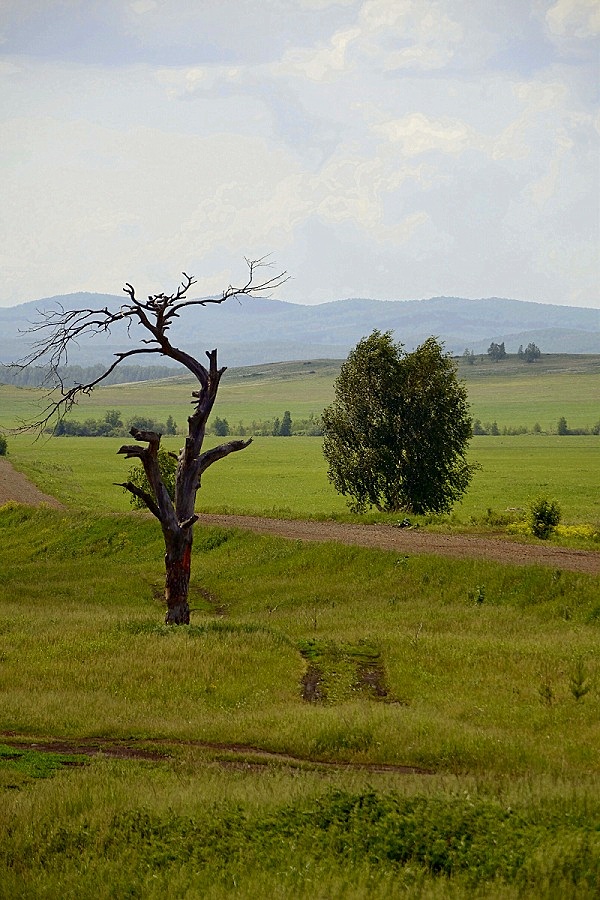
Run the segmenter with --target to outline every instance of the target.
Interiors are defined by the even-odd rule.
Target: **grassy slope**
[[[542,363],[529,364],[510,362],[493,364],[487,360],[472,366],[459,362],[459,374],[466,380],[474,418],[514,427],[526,425],[530,430],[537,421],[544,431],[555,431],[558,419],[565,415],[571,428],[592,427],[600,417],[599,403],[600,357],[545,357]],[[340,363],[315,361],[310,363],[291,363],[232,370],[225,375],[215,413],[228,419],[232,425],[241,421],[248,427],[255,421],[281,416],[287,408],[295,419],[319,414],[333,396],[333,384]],[[73,418],[101,417],[107,408],[119,408],[125,420],[134,415],[148,415],[163,423],[170,414],[182,425],[189,413],[189,397],[192,381],[184,376],[164,381],[99,388],[72,413]],[[31,417],[31,405],[40,392],[0,385],[0,427],[12,427],[17,421]]]
[[[539,493],[558,497],[567,522],[599,522],[600,502],[596,489],[598,437],[527,435],[513,437],[486,437],[473,439],[471,456],[483,465],[465,499],[454,512],[461,521],[481,520],[489,508],[500,514],[508,507],[525,507]],[[474,416],[485,422],[497,421],[499,427],[540,424],[544,430],[552,430],[563,414],[571,428],[591,426],[599,419],[599,357],[554,357],[529,365],[511,360],[494,364],[486,359],[471,366],[460,361],[460,373],[466,378]],[[205,476],[200,502],[206,511],[272,512],[299,516],[343,514],[347,505],[328,485],[319,439],[256,439],[252,448],[221,463]],[[11,459],[44,489],[75,505],[125,510],[129,501],[119,490],[106,485],[123,480],[126,463],[114,454],[122,440],[74,439],[34,443],[26,436],[10,438]],[[233,423],[271,418],[290,408],[293,419],[319,413],[331,399],[337,363],[315,361],[238,369],[225,375],[217,412]],[[166,382],[116,386],[98,390],[73,413],[79,418],[101,417],[108,408],[120,409],[124,419],[139,413],[164,421],[170,413],[182,426],[189,411],[190,382],[185,377]],[[0,386],[1,422],[8,425],[32,416],[32,403],[39,392]],[[164,442],[177,450],[181,439],[177,437]]]
[[[1,817],[6,820],[0,854],[7,896],[82,896],[229,896],[235,882],[243,895],[389,897],[404,888],[425,896],[486,896],[495,877],[500,896],[552,896],[577,884],[577,896],[591,896],[598,874],[600,703],[598,688],[599,578],[469,561],[409,558],[355,548],[305,545],[222,530],[199,530],[194,555],[193,626],[170,630],[160,626],[161,545],[156,524],[141,517],[104,516],[4,508],[0,513],[3,576],[0,599],[2,727],[24,736],[119,737],[172,754],[165,762],[103,762],[55,774],[56,783],[25,778],[8,759]],[[411,777],[272,763],[259,769],[226,751],[178,744],[179,740],[253,745],[316,761],[421,765],[434,771],[434,776]],[[327,701],[307,705],[300,696],[306,646],[320,663]],[[383,701],[357,680],[358,662],[377,650],[388,695]],[[574,683],[590,689],[576,701]]]
[[[121,440],[71,439],[34,444],[24,437],[10,439],[11,458],[45,488],[90,512],[0,511],[0,679],[2,728],[31,736],[132,738],[171,755],[162,762],[96,760],[86,767],[59,769],[1,752],[0,896],[157,897],[392,897],[594,897],[600,875],[600,764],[598,635],[600,579],[540,569],[520,569],[473,561],[455,561],[330,546],[307,546],[248,534],[204,529],[198,532],[194,557],[193,627],[174,631],[161,628],[162,547],[156,523],[138,515],[105,515],[129,504],[109,482],[122,479],[125,462],[114,454]],[[475,439],[472,452],[484,465],[458,514],[462,517],[520,504],[539,491],[560,497],[568,520],[598,519],[595,465],[598,438],[521,437]],[[257,439],[252,448],[215,467],[201,494],[203,508],[341,513],[345,506],[327,485],[318,439]],[[239,377],[239,397],[224,390],[224,410],[251,410],[260,419],[294,405],[326,402],[331,377],[311,376],[320,387],[307,402],[306,381],[291,382],[280,373],[271,385]],[[176,742],[191,740],[252,744],[318,761],[421,764],[437,774],[418,777],[272,762],[257,768],[252,757]],[[187,415],[179,389],[167,385],[97,392],[82,418],[113,406],[162,418]],[[318,705],[302,702],[300,682],[308,664],[299,651],[308,647],[322,668],[328,700]],[[357,661],[376,650],[384,672],[388,703],[357,683]],[[490,421],[515,398],[495,375],[472,384],[490,404]],[[595,375],[580,373],[557,386],[552,414]],[[4,414],[14,415],[22,394],[1,390]],[[567,404],[559,410],[577,428],[575,407]],[[588,692],[576,701],[577,684]]]

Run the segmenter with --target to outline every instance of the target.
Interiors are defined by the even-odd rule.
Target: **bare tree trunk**
[[[175,533],[165,530],[164,534],[166,550],[165,557],[166,578],[165,583],[165,598],[167,606],[167,610],[165,624],[190,624],[190,612],[188,600],[188,595],[191,566],[191,556],[193,536],[193,529],[189,528]]]
[[[105,307],[94,309],[66,310],[61,306],[46,313],[29,330],[42,335],[31,354],[22,365],[27,366],[43,359],[49,360],[49,369],[60,385],[60,399],[49,403],[38,422],[30,424],[42,431],[55,415],[61,420],[81,396],[88,394],[126,359],[137,354],[155,353],[184,365],[199,383],[199,389],[192,392],[194,411],[188,418],[188,436],[178,458],[174,499],[170,496],[159,466],[160,433],[132,428],[129,433],[137,440],[148,445],[124,445],[116,452],[141,461],[148,485],[140,486],[132,481],[120,483],[160,521],[165,541],[165,549],[167,624],[189,624],[190,614],[188,599],[194,523],[199,519],[194,509],[201,476],[209,466],[233,452],[246,448],[251,441],[234,440],[202,453],[207,423],[215,402],[221,378],[226,369],[217,367],[217,350],[207,351],[208,367],[188,353],[171,344],[169,330],[174,320],[187,307],[222,303],[232,297],[252,296],[272,290],[288,280],[285,272],[259,280],[256,271],[270,264],[264,259],[247,260],[250,276],[242,287],[228,286],[221,296],[192,299],[187,294],[196,280],[185,273],[178,289],[169,295],[163,292],[149,295],[145,301],[138,298],[132,285],[127,283],[123,290],[130,299],[115,312]],[[128,329],[139,325],[143,336],[136,347],[115,354],[116,359],[97,377],[86,383],[66,389],[59,372],[67,359],[70,346],[85,335],[107,333],[116,323],[126,323]]]

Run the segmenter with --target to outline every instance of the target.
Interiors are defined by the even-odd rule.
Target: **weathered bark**
[[[141,461],[150,489],[141,488],[128,480],[120,484],[144,504],[161,523],[165,544],[167,624],[188,624],[190,616],[188,601],[193,527],[198,518],[195,512],[195,500],[202,473],[215,462],[248,446],[251,441],[235,440],[202,453],[207,424],[225,368],[217,366],[217,350],[207,351],[208,367],[170,342],[170,326],[184,308],[223,302],[232,297],[249,296],[272,290],[288,280],[285,272],[259,281],[256,272],[269,264],[263,259],[247,261],[250,276],[242,287],[229,286],[219,297],[190,299],[187,294],[196,280],[186,274],[177,290],[171,294],[156,293],[143,300],[138,298],[132,285],[127,283],[123,290],[129,299],[115,312],[108,308],[67,310],[61,307],[46,313],[30,330],[43,336],[22,366],[29,365],[48,357],[50,370],[60,386],[60,399],[50,402],[39,421],[30,424],[41,431],[55,415],[60,419],[70,410],[80,396],[88,394],[124,360],[133,355],[150,353],[159,354],[183,365],[197,380],[199,389],[192,392],[194,411],[188,418],[188,433],[178,457],[175,497],[171,498],[162,478],[159,462],[160,434],[132,428],[130,432],[135,440],[148,445],[124,445],[117,451],[128,459],[134,458]],[[66,388],[61,380],[61,367],[66,360],[70,345],[85,335],[110,332],[111,326],[125,322],[129,329],[139,325],[143,336],[139,346],[116,354],[116,360],[91,382]]]
[[[193,538],[193,530],[191,527],[186,529],[179,529],[178,533],[171,534],[165,531],[165,543],[166,547],[165,560],[166,575],[165,586],[165,599],[167,606],[167,611],[165,619],[165,624],[189,624],[190,614],[188,595],[191,566],[191,554]]]

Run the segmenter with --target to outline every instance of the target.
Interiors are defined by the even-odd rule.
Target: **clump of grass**
[[[39,751],[32,749],[24,750],[0,744],[0,788],[10,788],[17,789],[26,785],[35,779],[50,778],[65,766],[84,765],[86,761],[83,756],[63,753]]]
[[[404,796],[396,791],[334,789],[310,798],[299,797],[286,804],[251,809],[246,805],[223,802],[207,806],[190,816],[168,810],[136,807],[118,811],[101,824],[83,817],[30,825],[29,835],[18,844],[4,843],[0,857],[13,883],[15,874],[31,885],[42,871],[45,886],[78,884],[78,896],[91,896],[91,886],[106,883],[111,872],[117,875],[120,895],[171,896],[176,884],[178,897],[210,891],[210,897],[240,896],[249,897],[252,883],[277,876],[280,896],[315,897],[314,875],[318,872],[319,896],[359,896],[345,893],[323,894],[322,887],[342,869],[350,881],[368,876],[375,897],[386,884],[391,895],[417,881],[431,889],[451,889],[452,896],[467,897],[478,891],[513,886],[514,894],[543,896],[544,884],[570,886],[569,895],[590,896],[600,880],[600,819],[596,805],[577,816],[552,804],[516,808],[496,799],[466,795]]]
[[[569,679],[569,690],[576,701],[580,700],[590,692],[591,687],[584,661],[582,656],[578,656],[575,661],[572,668]]]

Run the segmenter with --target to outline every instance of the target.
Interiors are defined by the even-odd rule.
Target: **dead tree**
[[[207,365],[171,343],[168,332],[173,321],[188,307],[222,303],[229,298],[262,294],[280,286],[288,279],[285,272],[261,280],[262,270],[267,264],[264,259],[247,261],[249,272],[247,283],[240,287],[229,286],[219,297],[191,299],[188,292],[196,280],[184,273],[182,282],[173,294],[152,294],[145,300],[138,299],[133,286],[127,283],[123,290],[129,299],[115,312],[107,308],[66,310],[62,306],[40,313],[40,319],[28,330],[38,335],[31,354],[19,364],[25,366],[44,361],[57,386],[48,396],[48,403],[39,420],[27,426],[42,430],[52,421],[61,419],[83,395],[87,395],[127,358],[142,354],[158,354],[182,364],[198,381],[198,389],[192,392],[193,413],[188,417],[188,433],[178,456],[174,499],[171,498],[162,478],[158,458],[161,435],[150,431],[131,430],[132,437],[140,443],[122,446],[117,452],[140,460],[151,488],[150,493],[129,481],[119,484],[141,501],[160,522],[164,538],[166,575],[165,590],[166,624],[188,624],[190,616],[188,598],[194,525],[198,518],[194,507],[202,475],[213,463],[248,446],[252,440],[233,440],[208,450],[202,451],[208,419],[213,408],[222,376],[227,368],[217,366],[217,350],[206,351]],[[136,346],[115,354],[115,359],[100,376],[89,383],[66,388],[60,377],[60,367],[66,362],[69,349],[79,338],[100,333],[110,333],[112,326],[126,322],[130,338],[135,327],[141,335]]]

